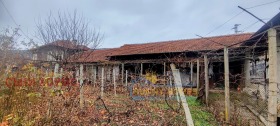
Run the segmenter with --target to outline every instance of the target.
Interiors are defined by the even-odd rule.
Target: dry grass
[[[174,111],[166,104],[164,100],[136,101],[131,100],[124,88],[118,88],[117,95],[118,96],[110,95],[114,93],[109,89],[105,90],[105,95],[102,99],[97,100],[100,94],[99,89],[89,85],[84,86],[85,108],[79,108],[79,87],[73,87],[69,88],[63,86],[61,90],[63,93],[58,91],[52,96],[52,87],[29,87],[23,90],[23,87],[16,87],[12,90],[12,94],[2,94],[0,103],[9,102],[6,106],[2,106],[1,111],[4,114],[0,116],[2,120],[6,119],[10,124],[15,125],[85,125],[185,125],[184,113],[182,108],[178,113]],[[213,118],[211,123],[203,120],[203,116],[198,113],[195,121],[198,123],[206,123],[213,126],[216,122]],[[169,104],[175,108],[179,107],[176,100],[169,100]],[[193,108],[202,112],[206,111],[202,106],[198,106],[195,104]],[[197,113],[198,111],[192,111],[193,113]],[[49,109],[50,113],[48,116],[48,109]],[[9,109],[4,108],[9,106]],[[8,105],[13,104],[12,107]],[[104,101],[105,105],[101,102]],[[104,109],[106,105],[107,109]],[[208,119],[207,112],[206,114]]]

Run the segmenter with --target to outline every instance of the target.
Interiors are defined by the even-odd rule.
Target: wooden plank
[[[180,100],[181,98],[183,109],[184,107],[185,117],[187,122],[187,126],[194,126],[194,125],[191,114],[189,109],[188,104],[186,100],[185,93],[184,95],[181,79],[179,69],[176,69],[176,68],[174,64],[169,65],[171,66],[172,72],[174,77],[175,85],[178,90],[179,96],[180,94]]]
[[[249,105],[246,105],[247,108],[256,116],[265,124],[267,124],[267,120],[259,113],[256,111],[255,111],[253,107]]]

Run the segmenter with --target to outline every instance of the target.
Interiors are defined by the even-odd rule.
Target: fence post
[[[62,79],[63,75],[63,68],[61,66],[60,73],[60,79]]]
[[[79,80],[79,75],[80,77],[79,73],[80,75],[79,66],[77,65],[75,65],[75,71],[76,69],[75,74],[76,80],[76,84],[78,84]]]
[[[128,85],[128,71],[126,70],[125,83],[126,88]]]
[[[121,78],[122,82],[122,86],[124,83],[124,63],[122,63],[122,80]]]
[[[269,64],[269,71],[268,69],[269,75],[269,82],[268,89],[269,93],[268,102],[268,118],[267,125],[270,126],[276,126],[277,124],[277,84],[279,83],[278,78],[278,71],[277,56],[277,33],[276,29],[271,28],[271,29],[268,30],[268,38]]]
[[[164,62],[163,65],[163,69],[164,81],[164,85],[166,85],[166,62]]]
[[[163,74],[165,77],[166,73],[166,62],[164,62],[163,65]]]
[[[103,97],[104,93],[104,67],[102,65],[101,78],[101,97]]]
[[[206,104],[208,107],[208,102],[209,88],[209,82],[208,69],[209,71],[208,66],[208,60],[207,55],[204,55],[204,64],[205,68],[204,66],[205,70],[204,68],[205,74],[205,96]]]
[[[250,58],[249,60],[250,56],[250,52],[246,52],[245,55],[246,56],[244,64],[244,71],[245,79],[244,83],[246,84],[244,84],[245,88],[248,88],[250,84]]]
[[[80,108],[83,108],[84,106],[84,99],[83,94],[84,90],[83,79],[83,64],[80,64]]]
[[[224,68],[225,74],[224,72],[225,80],[225,118],[227,123],[231,122],[230,121],[230,99],[229,84],[229,65],[228,52],[228,48],[226,47],[224,47]]]
[[[95,88],[97,77],[97,66],[93,65],[93,84]]]
[[[59,65],[58,63],[55,64],[54,73],[54,78],[57,78],[58,77]]]
[[[193,83],[193,62],[191,62],[190,67],[190,73],[191,75],[190,82]]]
[[[143,73],[143,63],[141,63],[140,66],[141,67],[140,70],[140,74],[142,77]]]
[[[198,90],[199,92],[199,83],[200,79],[199,81],[200,77],[200,73],[199,66],[200,68],[199,59],[197,59],[197,96],[199,94]]]
[[[114,89],[114,93],[116,97],[116,77],[115,79],[116,73],[115,75],[116,72],[114,66],[113,69],[113,79]]]

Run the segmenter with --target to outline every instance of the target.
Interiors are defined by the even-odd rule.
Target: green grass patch
[[[192,116],[194,122],[196,126],[213,126],[217,125],[217,123],[214,117],[211,113],[206,110],[200,102],[196,100],[196,97],[195,97],[189,96],[191,97],[187,97],[187,101],[190,108],[190,109]]]

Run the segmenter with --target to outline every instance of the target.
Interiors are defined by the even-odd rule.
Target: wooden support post
[[[122,63],[122,80],[121,78],[122,82],[122,86],[124,83],[123,84],[124,80],[124,63]]]
[[[169,97],[170,96],[174,95],[172,84],[172,77],[173,76],[169,75],[169,82],[170,88],[168,89],[170,89],[172,93],[169,93]],[[178,97],[177,99],[178,103],[179,103]],[[176,94],[176,96],[177,96],[177,95]]]
[[[93,84],[95,88],[97,77],[97,66],[93,66]]]
[[[126,88],[128,85],[128,71],[126,70],[125,83]]]
[[[57,63],[55,63],[54,74],[53,79],[53,83],[52,88],[53,86],[53,89],[55,84],[56,86],[55,79],[59,77],[59,72],[58,74],[59,68],[59,64]]]
[[[47,68],[45,72],[46,76],[50,75],[49,74],[49,69]]]
[[[166,62],[164,62],[163,65],[163,75],[166,76]]]
[[[63,75],[63,68],[61,66],[60,71],[60,79],[62,79]]]
[[[280,66],[279,68],[280,60],[280,37],[279,30],[278,33],[276,33],[277,38],[276,36],[277,46],[277,88],[280,83]],[[280,103],[278,101],[279,99],[279,93],[276,94],[278,95],[276,97],[278,98],[277,101],[277,106],[280,106]],[[279,111],[277,111],[277,116],[280,117],[280,115]],[[276,92],[279,92],[280,91],[278,87],[276,90],[278,91]],[[280,109],[276,109],[278,110]]]
[[[106,76],[106,80],[108,80],[111,84],[112,82],[113,77],[112,79],[111,74],[111,72],[112,74],[111,69],[112,68],[109,64],[107,67]]]
[[[191,68],[190,73],[191,75],[190,82],[193,83],[193,62],[191,62],[190,67]]]
[[[268,89],[269,93],[268,102],[268,118],[267,125],[270,126],[276,126],[277,124],[277,85],[279,83],[278,76],[278,66],[277,61],[278,63],[277,50],[277,43],[280,43],[278,42],[277,41],[277,30],[272,28],[268,30],[268,38],[269,64],[269,71],[268,69],[269,75],[269,82]]]
[[[208,69],[209,71],[208,66],[208,60],[207,55],[204,55],[204,66],[205,70],[204,68],[205,74],[205,96],[206,104],[208,107],[208,102],[209,88],[209,80]]]
[[[83,75],[84,77],[83,72],[83,64],[80,64],[80,79],[79,77],[80,81],[80,108],[83,108],[84,106],[84,96],[83,98],[84,89],[83,78],[84,80]]]
[[[116,72],[113,66],[113,79],[114,89],[114,93],[116,97]]]
[[[103,97],[104,93],[104,67],[102,67],[101,76],[101,97]]]
[[[185,117],[187,122],[187,126],[194,126],[194,125],[191,114],[189,109],[188,104],[186,100],[185,93],[184,95],[181,79],[179,69],[176,69],[175,65],[173,64],[170,65],[171,67],[174,78],[175,84],[175,86],[178,90],[179,96],[180,94],[180,100],[181,98],[183,109],[184,107]]]
[[[143,73],[143,63],[141,63],[140,66],[141,67],[140,70],[140,74],[142,77]]]
[[[164,62],[163,65],[163,69],[164,81],[164,85],[166,85],[166,62]]]
[[[225,118],[227,123],[230,123],[230,96],[229,87],[230,89],[229,82],[229,63],[228,52],[228,48],[226,47],[224,47],[224,69],[225,83],[224,81],[225,85]]]
[[[198,93],[199,89],[200,75],[200,68],[199,70],[200,66],[199,59],[197,59],[197,94],[198,96],[199,92]]]
[[[76,72],[75,70],[76,83],[80,82],[79,81],[79,75],[80,77],[79,73],[79,69],[78,65],[76,66],[75,64],[75,68]]]
[[[250,83],[250,59],[249,61],[250,56],[250,52],[246,52],[245,55],[246,56],[244,64],[244,74],[245,78],[244,83],[245,88],[249,87]]]
[[[59,65],[57,62],[55,65],[54,73],[54,77],[57,78],[58,77]]]

